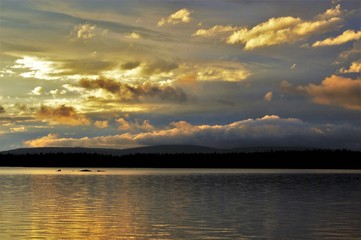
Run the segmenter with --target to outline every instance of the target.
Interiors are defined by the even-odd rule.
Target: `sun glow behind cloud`
[[[360,26],[357,3],[340,1],[333,4],[326,1],[315,1],[312,11],[299,1],[264,1],[260,2],[226,1],[220,5],[217,1],[166,2],[155,0],[153,4],[131,1],[127,4],[105,0],[101,4],[94,0],[85,1],[81,0],[70,4],[55,2],[45,4],[41,1],[33,1],[27,5],[8,0],[3,0],[0,58],[0,131],[3,149],[27,146],[57,146],[120,147],[159,144],[197,144],[230,147],[279,143],[297,146],[303,142],[294,140],[298,138],[318,146],[327,143],[331,146],[336,146],[338,136],[348,140],[345,146],[355,149],[359,146],[358,134],[360,126],[358,119],[360,109]]]
[[[62,73],[62,70],[58,70],[57,67],[57,63],[52,61],[44,60],[37,57],[31,56],[26,56],[24,57],[16,60],[15,63],[17,63],[10,68],[15,69],[23,70],[22,71],[19,75],[25,78],[33,78],[49,80],[54,80],[59,79],[59,77],[55,75]]]

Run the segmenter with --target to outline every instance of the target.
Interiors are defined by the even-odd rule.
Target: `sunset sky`
[[[224,148],[258,146],[287,146],[361,149],[361,1],[293,0],[260,0],[189,1],[87,0],[57,1],[37,0],[0,0],[0,150],[28,147],[67,146],[121,148],[166,144],[192,144]]]

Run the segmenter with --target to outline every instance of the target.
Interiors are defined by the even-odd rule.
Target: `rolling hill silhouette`
[[[7,154],[23,155],[24,154],[37,154],[60,153],[78,153],[99,154],[103,154],[115,156],[119,156],[131,154],[148,154],[152,153],[157,154],[167,154],[188,153],[186,154],[195,153],[246,153],[259,152],[278,151],[301,150],[306,150],[309,148],[283,147],[273,146],[259,147],[236,148],[226,149],[222,149],[203,146],[193,145],[157,145],[153,146],[149,146],[123,149],[99,148],[93,148],[71,147],[51,147],[29,148],[20,148],[12,150],[0,152],[0,153]]]

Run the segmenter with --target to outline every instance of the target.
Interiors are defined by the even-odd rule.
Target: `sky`
[[[190,144],[223,148],[274,146],[361,149],[361,4],[359,0],[338,1],[334,0],[262,0],[258,1],[244,0],[205,1],[151,0],[80,0],[64,1],[28,0],[0,0],[0,150],[28,147],[80,147],[125,148],[169,144]]]

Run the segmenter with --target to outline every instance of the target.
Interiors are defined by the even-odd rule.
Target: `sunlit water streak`
[[[352,239],[361,239],[361,171],[336,171],[264,170],[201,170],[137,169],[102,169],[107,172],[79,172],[79,169],[63,169],[58,173],[56,169],[24,168],[0,168],[0,239]]]

